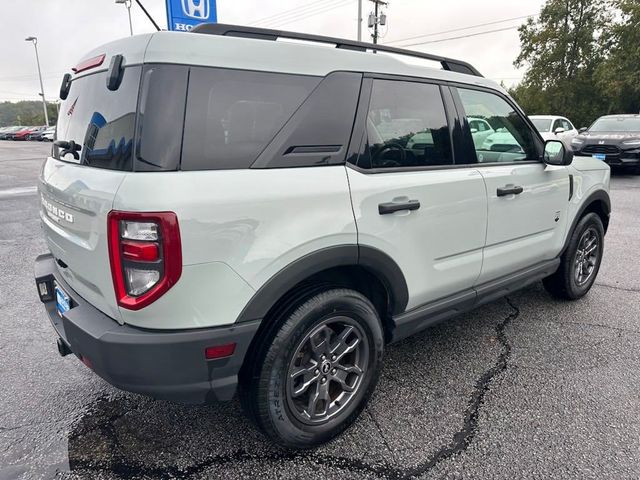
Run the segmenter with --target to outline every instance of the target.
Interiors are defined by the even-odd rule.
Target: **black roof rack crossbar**
[[[200,24],[192,29],[191,32],[205,34],[259,39],[275,41],[279,38],[283,38],[313,42],[335,44],[335,48],[366,52],[368,50],[373,50],[420,58],[439,62],[444,70],[483,77],[473,66],[466,62],[436,55],[383,45],[349,40],[331,37],[285,31],[225,24]]]

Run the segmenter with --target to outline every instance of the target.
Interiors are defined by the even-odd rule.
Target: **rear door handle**
[[[506,186],[497,189],[497,196],[499,197],[508,195],[513,194],[517,195],[523,192],[523,187],[519,186]]]
[[[378,205],[379,214],[381,215],[390,214],[398,211],[409,210],[416,210],[420,208],[420,202],[417,200],[410,200],[406,202],[390,202],[382,203]]]

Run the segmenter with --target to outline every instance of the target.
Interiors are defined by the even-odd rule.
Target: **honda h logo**
[[[209,4],[209,0],[182,0],[182,8],[183,12],[187,17],[201,20],[205,20],[209,18],[210,12]]]
[[[601,140],[597,143],[600,145],[604,145],[605,141],[603,140]]]

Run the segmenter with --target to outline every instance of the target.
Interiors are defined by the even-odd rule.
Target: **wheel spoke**
[[[360,342],[360,338],[356,337],[348,344],[348,339],[354,331],[354,326],[346,326],[333,344],[331,348],[331,355],[336,357],[335,361],[338,362],[346,355],[354,351],[357,347]]]
[[[332,380],[333,380],[340,384],[341,387],[344,392],[352,392],[355,390],[355,386],[358,382],[353,382],[353,387],[347,383],[347,379],[349,375],[348,371],[342,370],[338,370],[334,376]]]
[[[318,380],[319,376],[319,372],[317,375],[315,372],[317,368],[317,364],[313,364],[309,366],[299,367],[289,374],[292,381],[294,381],[301,375],[304,377],[298,386],[292,389],[292,395],[295,397],[302,395],[309,387],[311,385]],[[314,361],[313,359],[310,361]]]
[[[323,354],[329,354],[330,350],[332,330],[328,326],[323,326],[323,328],[312,337],[311,336],[310,342],[312,350],[317,357]],[[316,343],[315,337],[319,337],[320,342]]]
[[[328,382],[322,385],[320,382],[316,382],[316,390],[309,397],[307,408],[307,413],[310,418],[319,417],[325,415],[329,406],[330,396],[329,398]],[[317,412],[318,404],[321,400],[324,402],[323,409],[321,412]]]

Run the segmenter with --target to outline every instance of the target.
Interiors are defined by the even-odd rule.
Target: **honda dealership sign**
[[[201,23],[214,23],[217,21],[216,6],[215,0],[166,0],[167,8],[168,29],[176,31],[189,31],[195,26]]]

